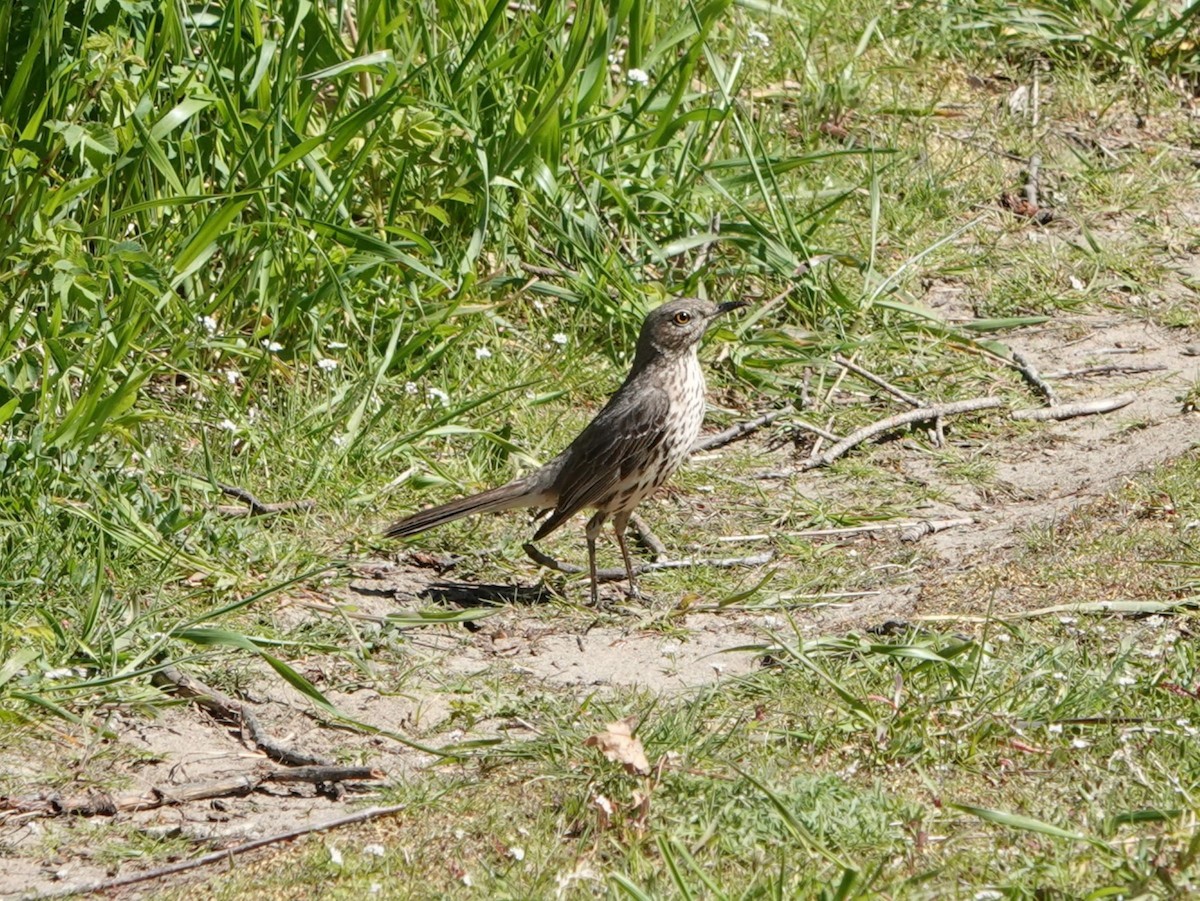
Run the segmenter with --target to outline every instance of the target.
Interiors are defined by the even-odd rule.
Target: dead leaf
[[[640,740],[633,736],[631,724],[627,721],[622,720],[607,724],[604,731],[596,734],[585,740],[584,745],[598,748],[608,760],[621,763],[629,773],[647,775],[650,771],[650,765]]]
[[[611,825],[614,813],[614,807],[611,801],[603,795],[596,795],[592,800],[592,805],[598,810],[598,826],[601,831],[607,830]]]

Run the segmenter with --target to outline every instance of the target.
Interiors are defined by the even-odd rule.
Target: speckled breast
[[[671,370],[666,387],[671,400],[661,442],[648,454],[643,466],[632,472],[617,485],[611,495],[611,501],[602,507],[609,512],[629,511],[668,480],[687,458],[701,430],[705,412],[705,379],[698,360],[693,353],[679,361],[679,365]]]

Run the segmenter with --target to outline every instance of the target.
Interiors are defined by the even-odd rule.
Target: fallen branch
[[[1023,421],[1039,421],[1062,420],[1084,416],[1111,412],[1129,405],[1137,398],[1135,394],[1126,394],[1117,397],[1044,408],[1010,411],[1011,419]]]
[[[929,535],[951,528],[974,524],[975,520],[969,517],[937,521],[926,520],[910,524],[909,526],[901,531],[900,540],[904,542],[915,542]]]
[[[699,439],[692,447],[690,453],[693,454],[722,447],[757,430],[764,426],[769,425],[782,416],[793,411],[790,405],[780,409],[769,412],[750,420],[739,423],[721,432]]]
[[[1090,366],[1072,370],[1058,370],[1043,374],[1044,379],[1064,379],[1097,376],[1144,373],[1168,370],[1168,365],[1160,363],[1153,364],[1109,364]]]
[[[933,520],[881,523],[850,527],[839,527],[805,530],[779,533],[782,537],[795,538],[826,537],[844,537],[886,531],[902,531],[902,540],[909,541],[917,540],[921,537],[955,527],[974,524],[975,520],[969,517],[944,520]],[[770,537],[762,534],[762,536],[736,536],[745,539]],[[912,533],[916,537],[904,537]],[[724,541],[733,539],[717,539]]]
[[[633,571],[635,576],[658,571],[706,566],[718,568],[746,567],[763,565],[773,559],[773,552],[769,552],[743,557],[719,558],[695,558],[659,561],[635,565]],[[546,554],[530,542],[522,546],[526,553],[532,560],[540,565],[568,575],[584,574],[588,571],[580,566],[560,561]],[[625,569],[598,569],[596,576],[598,582],[620,581],[626,578]]]
[[[271,759],[289,766],[331,766],[331,762],[323,758],[288,748],[279,743],[266,732],[251,709],[246,705],[233,699],[173,666],[167,666],[152,676],[152,681],[155,685],[172,687],[179,696],[192,699],[219,721],[242,730],[250,739],[254,745]]]
[[[396,805],[390,807],[372,808],[334,820],[302,827],[251,841],[189,860],[182,861],[163,867],[110,880],[66,887],[55,891],[34,896],[33,901],[102,892],[155,880],[212,864],[217,864],[229,861],[232,857],[267,846],[292,841],[303,836],[331,830],[403,812],[407,805]]]
[[[630,517],[630,522],[633,526],[637,534],[639,542],[653,553],[655,561],[668,557],[668,550],[649,525],[639,514],[633,513]]]
[[[923,407],[925,403],[888,382],[881,377],[840,355],[836,355],[832,358],[834,363],[857,374],[868,381],[880,387],[900,400],[914,407]]]
[[[1053,388],[1046,382],[1032,362],[1018,351],[1012,351],[1012,358],[1014,366],[1022,376],[1037,392],[1041,394],[1050,406],[1055,406],[1059,403]]]
[[[835,443],[841,440],[840,436],[825,429],[800,419],[792,419],[788,425],[790,427],[810,432],[818,436],[818,438]]]
[[[304,511],[314,509],[317,501],[310,499],[305,499],[272,503],[263,502],[247,489],[213,480],[194,473],[188,473],[192,478],[215,487],[224,495],[241,500],[247,506],[218,505],[217,512],[222,515],[234,517],[243,516],[266,516],[299,510]]]
[[[316,505],[315,500],[309,499],[271,503],[263,502],[246,489],[221,483],[216,483],[216,487],[228,496],[234,497],[246,503],[247,509],[222,505],[219,510],[227,515],[238,516],[242,515],[255,516],[275,515],[296,510],[312,510]]]
[[[950,614],[933,614],[912,617],[916,622],[958,622],[980,624],[991,621],[1002,622],[1017,620],[1035,619],[1047,616],[1072,615],[1112,615],[1133,616],[1166,615],[1200,608],[1200,596],[1164,602],[1115,600],[1061,604],[1030,610],[1000,615]]]
[[[111,816],[121,812],[140,811],[181,804],[198,800],[245,795],[268,783],[295,783],[327,784],[354,781],[383,779],[385,775],[381,770],[364,767],[334,766],[313,766],[290,769],[272,769],[211,782],[151,787],[144,791],[113,794],[97,791],[65,798],[56,793],[19,798],[0,798],[0,811],[43,816]]]
[[[818,456],[806,460],[800,467],[802,471],[829,465],[856,446],[877,435],[911,423],[1004,406],[1002,398],[984,397],[914,409],[883,419],[862,428],[843,439]]]

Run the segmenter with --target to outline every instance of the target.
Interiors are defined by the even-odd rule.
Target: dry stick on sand
[[[634,528],[641,544],[653,553],[655,562],[665,559],[669,556],[667,548],[654,532],[650,525],[636,512],[631,514],[630,521]]]
[[[958,414],[1005,406],[1002,398],[984,397],[913,409],[878,421],[861,428],[832,446],[821,454],[805,461],[799,468],[804,471],[831,464],[854,447],[877,435],[908,424]]]
[[[1012,357],[1013,363],[1022,376],[1035,390],[1043,396],[1049,406],[1053,407],[1059,403],[1053,388],[1046,382],[1032,362],[1018,351],[1012,351]]]
[[[850,360],[840,355],[836,355],[832,358],[834,363],[857,374],[868,381],[883,389],[905,403],[913,407],[924,407],[924,402],[888,382],[876,374],[862,367]]]
[[[208,686],[198,679],[186,674],[174,666],[167,666],[151,677],[155,685],[172,687],[179,696],[192,699],[218,720],[228,725],[240,728],[250,739],[256,747],[272,759],[289,766],[331,766],[332,762],[320,757],[286,747],[274,740],[261,725],[255,715],[249,707]]]
[[[770,551],[745,557],[717,558],[702,558],[658,561],[634,566],[634,576],[656,571],[704,566],[719,568],[729,568],[741,566],[759,566],[771,561],[774,555]],[[539,565],[570,575],[584,574],[586,570],[582,567],[560,561],[546,554],[531,543],[525,543],[523,548],[528,556]],[[596,575],[598,582],[619,581],[627,577],[624,569],[599,569]]]
[[[719,448],[748,435],[760,428],[769,425],[779,418],[791,412],[793,408],[789,405],[777,410],[766,413],[750,420],[738,423],[718,433],[700,438],[691,448],[690,453],[694,454]]]
[[[1043,379],[1053,379],[1057,380],[1084,377],[1148,373],[1168,370],[1168,365],[1160,363],[1152,364],[1111,364],[1097,365],[1074,369],[1057,370],[1043,374]]]
[[[45,796],[0,799],[0,813],[8,813],[51,817],[71,815],[80,816],[111,816],[121,812],[148,810],[195,801],[248,794],[266,783],[292,783],[301,782],[314,784],[383,779],[385,775],[382,771],[367,767],[333,766],[314,766],[289,769],[268,769],[216,781],[150,787],[146,790],[114,794],[98,791],[64,798],[56,793]]]
[[[1029,421],[1039,421],[1062,420],[1084,416],[1111,412],[1128,405],[1136,399],[1136,395],[1131,393],[1116,397],[1063,405],[1053,407],[1012,411],[1010,415],[1014,420]]]
[[[110,891],[127,886],[151,881],[209,865],[229,861],[235,856],[267,846],[292,841],[310,834],[327,831],[403,812],[407,804],[381,808],[372,808],[335,820],[303,827],[248,842],[212,853],[159,868],[115,879],[76,886],[34,896],[33,901]]]
[[[865,426],[839,442],[820,455],[808,458],[799,469],[805,471],[830,464],[858,445],[877,435],[914,422],[1006,406],[1001,398],[985,397],[954,402],[907,411]],[[1026,421],[1039,421],[1060,420],[1111,412],[1132,403],[1137,397],[1133,393],[1117,397],[1037,409],[1009,411],[1010,419]]]
[[[824,440],[836,443],[841,440],[840,436],[824,428],[812,424],[804,420],[798,419],[794,419],[789,422],[790,426],[801,430],[810,432],[818,436],[818,440]]]
[[[910,541],[951,528],[973,524],[975,520],[969,517],[944,520],[930,520],[872,524],[860,526],[813,529],[777,533],[779,537],[798,538],[821,537],[848,537],[885,531],[902,530],[902,540]],[[753,536],[735,536],[743,540],[754,539],[763,540],[772,537],[764,534]],[[734,537],[718,539],[724,541],[733,541]],[[907,537],[910,533],[915,537]]]

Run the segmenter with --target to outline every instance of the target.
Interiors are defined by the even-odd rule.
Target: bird
[[[546,537],[582,509],[596,510],[585,526],[593,607],[598,603],[596,540],[610,516],[632,596],[639,596],[625,534],[631,515],[639,503],[667,481],[687,457],[700,432],[705,412],[705,377],[696,352],[707,329],[719,316],[748,305],[740,299],[717,304],[700,298],[676,298],[649,311],[642,324],[631,368],[623,383],[594,418],[564,450],[540,468],[499,487],[416,512],[387,526],[383,534],[387,538],[411,536],[470,515],[533,507],[551,511],[532,537],[536,541]]]

